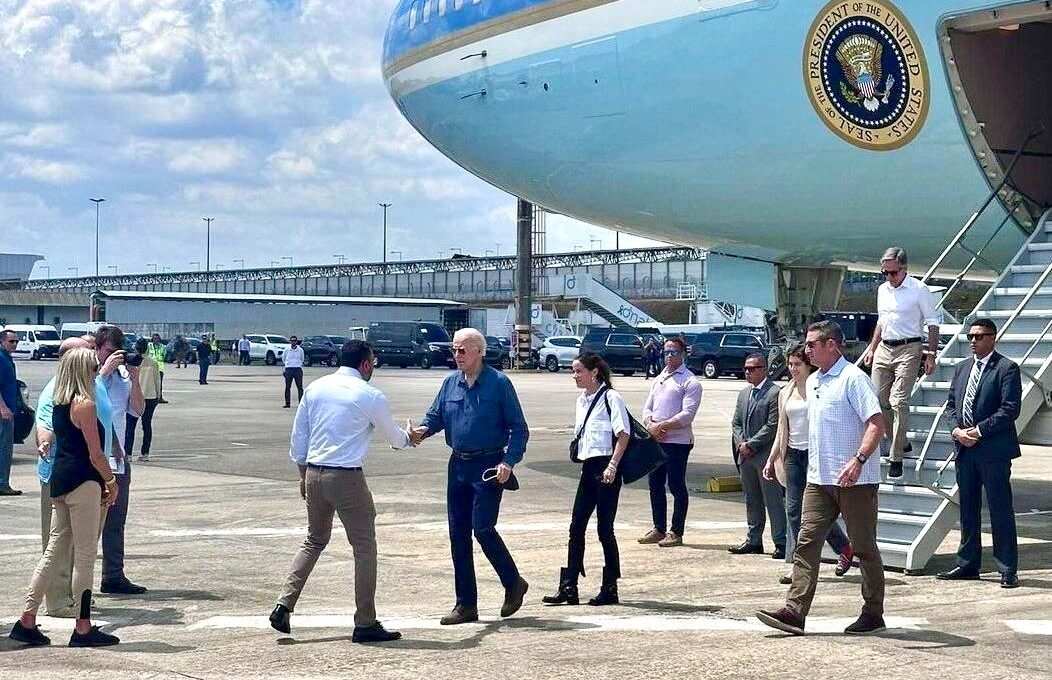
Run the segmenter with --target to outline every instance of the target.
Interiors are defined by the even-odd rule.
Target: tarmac
[[[439,627],[454,601],[445,509],[445,477],[448,451],[438,436],[415,449],[394,451],[374,443],[365,471],[376,503],[379,553],[378,615],[386,627],[403,632],[401,641],[372,645],[352,644],[353,562],[350,548],[338,529],[310,579],[293,617],[291,637],[273,631],[266,622],[304,533],[305,511],[287,444],[295,409],[283,410],[281,367],[236,367],[227,362],[211,369],[209,386],[198,386],[196,367],[166,370],[165,397],[171,402],[157,409],[151,462],[134,464],[125,572],[150,590],[140,597],[96,595],[95,621],[122,638],[120,646],[89,651],[64,647],[73,621],[40,617],[41,628],[54,639],[52,647],[29,649],[0,637],[0,678],[103,676],[107,678],[519,678],[867,678],[1049,678],[1052,670],[1052,450],[1028,446],[1012,470],[1020,538],[1021,589],[1001,590],[988,546],[982,582],[938,583],[933,574],[952,565],[959,534],[952,531],[923,576],[887,572],[886,633],[860,638],[841,634],[862,606],[858,571],[839,579],[824,565],[806,636],[796,638],[766,628],[753,617],[757,609],[781,606],[787,589],[777,582],[786,565],[765,555],[733,556],[726,551],[745,537],[745,514],[741,493],[704,493],[709,477],[734,474],[730,448],[730,419],[736,394],[746,383],[734,379],[706,380],[688,477],[691,501],[684,547],[640,546],[635,540],[652,526],[645,480],[622,490],[617,527],[623,570],[618,607],[546,607],[540,597],[554,591],[566,551],[567,529],[579,468],[567,459],[577,392],[568,373],[511,373],[532,431],[528,451],[517,471],[523,489],[505,494],[499,528],[530,587],[524,607],[513,618],[499,619],[503,590],[481,552],[475,549],[482,620],[474,625]],[[0,500],[0,588],[6,603],[0,619],[3,631],[19,616],[40,548],[35,449],[27,443],[17,446],[11,484],[26,494]],[[389,394],[396,420],[421,419],[447,371],[385,368],[378,369],[372,383]],[[590,527],[581,600],[598,590],[603,557]],[[35,396],[55,369],[55,362],[18,362],[18,372]],[[633,413],[640,413],[650,383],[639,377],[614,379]],[[306,368],[307,382],[334,369]]]

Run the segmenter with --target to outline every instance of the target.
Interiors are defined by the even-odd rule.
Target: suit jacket
[[[974,447],[966,448],[955,442],[958,455],[980,455],[987,459],[1008,461],[1021,455],[1015,423],[1020,412],[1022,393],[1020,369],[1013,361],[995,351],[991,355],[980,379],[973,404],[972,415],[981,435],[980,441]],[[963,406],[968,384],[975,361],[973,357],[958,364],[947,401],[946,418],[951,427],[965,428],[963,420]]]
[[[736,465],[739,465],[737,448],[744,440],[754,452],[757,464],[764,465],[770,453],[776,435],[778,423],[778,402],[779,388],[769,378],[762,389],[760,396],[750,404],[753,389],[751,385],[740,392],[732,422],[732,452]]]

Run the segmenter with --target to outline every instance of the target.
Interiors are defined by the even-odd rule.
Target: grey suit
[[[750,385],[739,394],[732,424],[732,453],[741,478],[746,502],[748,529],[747,542],[752,545],[762,545],[762,537],[765,526],[765,513],[770,516],[772,538],[776,548],[784,549],[786,544],[786,518],[783,487],[776,481],[763,480],[762,471],[770,455],[777,430],[779,389],[769,378],[760,388],[757,396],[753,396],[754,388]],[[740,458],[737,451],[742,441],[748,445],[755,455]]]

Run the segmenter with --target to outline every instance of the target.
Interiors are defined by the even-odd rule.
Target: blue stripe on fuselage
[[[445,16],[439,16],[439,0],[401,0],[392,15],[385,38],[383,56],[383,66],[387,65],[409,52],[482,23],[535,6],[550,4],[556,0],[461,0],[445,0]],[[409,14],[411,9],[416,13],[415,26],[410,30]],[[428,21],[422,21],[425,4],[431,9]]]

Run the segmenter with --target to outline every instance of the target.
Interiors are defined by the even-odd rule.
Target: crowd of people
[[[748,386],[739,393],[732,421],[731,450],[745,494],[747,533],[732,555],[764,554],[763,536],[768,520],[774,549],[770,556],[791,566],[780,581],[789,587],[784,606],[756,613],[765,625],[801,635],[817,588],[821,549],[827,542],[838,555],[838,577],[859,563],[863,607],[845,633],[866,634],[884,630],[885,579],[877,538],[880,444],[887,435],[891,467],[910,451],[901,429],[904,370],[932,370],[933,362],[917,360],[918,325],[931,322],[924,294],[907,280],[905,252],[893,248],[884,255],[877,348],[864,357],[875,365],[873,379],[843,356],[844,334],[834,321],[812,323],[803,343],[788,349],[789,384],[781,389],[767,376],[767,357],[754,353],[743,364]],[[454,334],[452,350],[458,368],[447,376],[419,425],[394,423],[386,395],[370,384],[375,360],[368,342],[353,339],[341,347],[340,369],[302,388],[302,350],[295,341],[285,360],[285,405],[291,407],[291,384],[296,383],[299,398],[289,452],[299,471],[300,494],[306,504],[308,528],[269,620],[277,631],[290,633],[292,615],[312,571],[330,539],[334,517],[339,516],[354,554],[356,607],[353,638],[357,642],[384,642],[401,637],[381,624],[376,612],[376,510],[362,469],[374,431],[395,449],[414,448],[441,432],[450,451],[446,494],[455,601],[442,626],[478,621],[479,609],[472,540],[477,541],[505,589],[500,615],[509,618],[522,607],[530,587],[496,527],[503,494],[520,488],[514,470],[525,455],[530,431],[511,378],[485,364],[486,337],[470,327]],[[46,601],[49,614],[76,618],[70,646],[112,645],[119,641],[91,624],[92,574],[100,532],[103,552],[102,592],[128,595],[146,591],[125,576],[123,546],[131,479],[130,455],[138,422],[143,423],[142,459],[148,459],[153,411],[161,401],[160,372],[152,348],[142,340],[135,366],[128,363],[120,328],[104,327],[93,336],[69,339],[62,346],[57,374],[41,393],[37,421],[44,552],[33,575],[22,614],[9,636],[31,646],[49,643],[36,622],[37,610]],[[648,471],[653,527],[637,542],[669,549],[683,545],[688,504],[685,470],[694,442],[692,425],[703,399],[702,385],[685,365],[687,346],[674,336],[663,343],[662,362],[636,423],[603,358],[584,352],[572,362],[572,377],[579,391],[570,457],[581,469],[570,513],[566,559],[553,594],[541,598],[548,605],[580,605],[579,579],[585,575],[586,529],[593,513],[603,557],[601,584],[588,606],[618,604],[621,563],[615,528],[620,494],[636,440],[656,441],[662,455]],[[955,443],[962,532],[956,567],[937,576],[944,580],[978,579],[981,555],[980,530],[981,494],[986,489],[992,521],[995,557],[1004,588],[1018,587],[1018,557],[1010,479],[1011,460],[1020,454],[1014,423],[1021,405],[1019,366],[995,351],[997,329],[990,319],[976,319],[966,333],[973,358],[958,363],[946,409]],[[4,383],[1,415],[12,410]],[[0,380],[11,372],[0,352]],[[0,333],[0,345],[10,344],[11,334]],[[673,497],[671,523],[668,519],[668,491]]]

